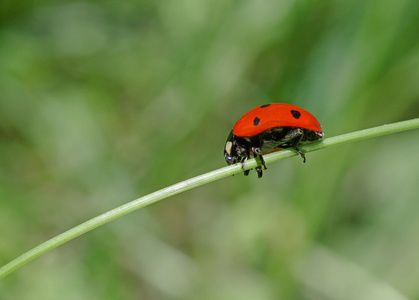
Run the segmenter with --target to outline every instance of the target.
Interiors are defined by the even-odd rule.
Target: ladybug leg
[[[259,155],[259,156],[261,163],[266,171],[267,168],[264,160],[264,159],[262,155]]]
[[[242,168],[244,168],[244,164],[247,159],[247,157],[243,157],[240,163],[241,163]]]
[[[257,173],[259,179],[260,178],[261,178],[263,174],[262,168],[261,166],[257,166],[255,169]],[[254,158],[257,158],[258,156],[258,155],[254,153]],[[261,155],[259,155],[259,156],[262,162],[263,159]],[[265,168],[266,170],[266,165]]]
[[[300,155],[303,159],[303,163],[307,162],[306,161],[305,154],[299,149],[295,147],[294,146],[294,150],[296,150]]]
[[[260,161],[266,171],[267,168],[265,162],[261,154],[261,152],[260,148],[253,147],[252,150],[254,157],[255,158],[259,157]],[[255,168],[257,172],[258,176],[258,178],[261,178],[263,174],[262,168],[263,167],[259,166]]]
[[[266,171],[267,168],[265,162],[261,154],[261,152],[260,148],[253,147],[252,150],[254,157],[255,158],[259,157],[260,161]]]
[[[263,174],[262,168],[261,167],[257,167],[255,168],[257,172],[258,178],[261,178]]]
[[[304,136],[304,132],[303,130],[299,128],[296,128],[292,130],[283,138],[283,140],[281,141],[285,142],[289,141],[293,143],[292,144],[291,148],[293,148],[303,159],[303,163],[307,162],[306,161],[305,155],[301,150],[297,148],[297,146],[300,142]]]
[[[246,156],[244,156],[241,161],[242,168],[244,168],[244,164],[246,160],[247,160],[250,155]],[[250,171],[251,170],[246,170],[244,171],[243,171],[245,176],[249,176],[248,175]]]

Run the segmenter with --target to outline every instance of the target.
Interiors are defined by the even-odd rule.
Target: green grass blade
[[[241,165],[238,164],[229,166],[186,180],[144,196],[120,206],[85,222],[63,233],[56,236],[28,251],[0,268],[0,278],[4,277],[25,264],[39,256],[83,234],[124,215],[169,197],[216,180],[242,172]],[[305,152],[309,152],[356,141],[412,129],[419,128],[419,118],[385,125],[328,138],[320,142],[299,147]],[[264,156],[265,162],[267,163],[297,155],[293,150],[285,150],[265,155]],[[260,163],[253,158],[247,161],[244,169],[250,169],[255,167]]]

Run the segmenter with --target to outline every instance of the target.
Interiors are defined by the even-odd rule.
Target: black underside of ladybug
[[[300,145],[316,141],[323,137],[323,133],[318,132],[302,128],[294,127],[277,127],[267,130],[258,135],[250,137],[240,137],[233,134],[232,130],[226,142],[226,146],[224,150],[224,155],[228,164],[233,164],[241,161],[243,167],[244,163],[252,154],[255,158],[259,156],[262,165],[266,170],[266,166],[262,155],[279,149],[293,148],[299,153],[305,163],[305,156],[303,152],[297,148]],[[259,178],[263,176],[262,167],[258,166],[256,170]],[[248,176],[249,170],[244,171],[244,175]]]

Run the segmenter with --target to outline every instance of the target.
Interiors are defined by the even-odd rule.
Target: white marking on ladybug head
[[[231,152],[233,143],[231,141],[227,141],[225,146],[225,150],[228,155],[231,155]]]

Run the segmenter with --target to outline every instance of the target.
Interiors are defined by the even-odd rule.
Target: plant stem
[[[28,251],[0,268],[0,279],[37,257],[83,234],[122,216],[161,200],[207,183],[242,172],[241,164],[235,164],[186,180],[162,189],[127,203],[91,219],[63,233],[56,236]],[[369,138],[412,129],[419,128],[419,118],[414,119],[358,131],[326,139],[320,142],[310,144],[299,147],[303,152],[310,152],[355,141],[362,140]],[[297,155],[293,150],[284,150],[265,155],[264,158],[266,163],[275,161]],[[254,168],[260,163],[254,159],[250,159],[246,162],[244,170]]]

